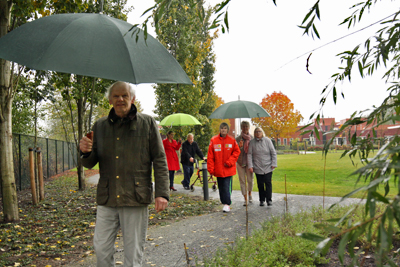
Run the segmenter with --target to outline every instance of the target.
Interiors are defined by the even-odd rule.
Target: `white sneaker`
[[[249,198],[249,203],[252,203],[253,202],[252,195],[250,195]]]
[[[223,208],[223,212],[230,212],[230,206],[229,205],[225,205]]]

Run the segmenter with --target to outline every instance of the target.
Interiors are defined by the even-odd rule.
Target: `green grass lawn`
[[[278,155],[278,168],[274,171],[272,179],[274,193],[285,193],[285,174],[286,176],[286,188],[288,194],[308,195],[323,196],[324,166],[324,159],[321,152],[317,152],[312,154],[292,154]],[[342,152],[336,153],[328,153],[325,172],[325,196],[330,196],[341,197],[359,187],[364,186],[364,180],[360,181],[356,188],[357,176],[349,176],[363,165],[359,162],[355,161],[354,166],[348,156],[340,159]],[[239,180],[237,174],[233,178],[233,190],[240,190]],[[389,195],[394,196],[397,191],[393,181],[390,185],[391,189]],[[254,187],[253,191],[258,191],[256,179],[254,177]],[[361,197],[363,193],[358,193],[353,197]],[[191,182],[194,182],[196,176],[194,173]],[[179,180],[177,177],[175,183]],[[384,192],[382,187],[381,193]],[[197,185],[201,185],[198,181]]]
[[[274,171],[272,179],[273,181],[273,193],[285,193],[285,174],[286,176],[286,189],[288,194],[308,195],[323,196],[324,166],[324,159],[321,152],[305,154],[290,154],[278,155],[278,168]],[[349,176],[363,165],[358,161],[354,161],[354,166],[348,156],[340,159],[342,152],[336,153],[328,153],[325,172],[325,196],[330,196],[341,197],[359,187],[364,185],[364,180],[360,181],[356,187],[357,176]],[[240,183],[236,174],[233,178],[233,190],[240,190]],[[178,184],[183,180],[183,174],[175,174],[175,183]],[[397,187],[392,182],[391,187],[390,196],[395,196]],[[192,183],[197,179],[196,168],[190,183]],[[254,177],[254,191],[258,191],[256,180]],[[363,193],[354,194],[354,197],[361,197]],[[199,180],[196,183],[197,186],[202,186]],[[97,165],[92,169],[99,169]],[[383,187],[380,192],[383,193]],[[213,186],[210,183],[209,187]]]

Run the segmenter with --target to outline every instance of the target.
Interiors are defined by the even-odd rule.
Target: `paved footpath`
[[[223,249],[227,246],[233,246],[236,238],[246,238],[246,207],[242,206],[244,201],[240,191],[232,191],[232,198],[231,213],[223,213],[221,204],[221,212],[188,218],[168,225],[149,229],[144,253],[143,266],[155,266],[159,267],[163,266],[167,267],[171,266],[193,266],[197,263],[201,263],[203,257],[212,257],[218,249]],[[258,192],[253,192],[253,197],[254,201],[248,207],[249,233],[260,228],[262,222],[274,216],[281,216],[285,214],[285,194],[273,194],[273,207],[259,206],[258,196]],[[313,196],[288,195],[288,212],[293,213],[305,210],[309,210],[311,207],[322,205],[323,201],[323,197]],[[96,267],[96,260],[95,256],[90,256],[82,262],[71,262],[67,267],[77,267],[81,266],[90,267]],[[118,240],[118,247],[115,255],[117,266],[123,266],[123,240]],[[177,193],[185,193],[193,195],[203,196],[202,187],[196,187],[194,193],[188,190],[184,190],[181,185],[174,185],[178,189]],[[332,204],[338,202],[341,198],[333,197],[325,197],[325,207],[328,207]],[[219,199],[219,193],[210,189],[209,193],[210,199]],[[97,183],[99,176],[88,177],[88,182],[93,184]],[[360,200],[355,199],[348,199],[342,203],[344,204],[356,203]],[[187,264],[184,243],[187,247],[188,257],[192,259]]]

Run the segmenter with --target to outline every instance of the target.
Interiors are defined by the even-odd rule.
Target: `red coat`
[[[180,166],[176,150],[179,150],[181,146],[181,143],[179,143],[174,140],[171,141],[173,142],[169,142],[168,138],[167,138],[163,140],[163,144],[166,155],[168,165],[168,169],[171,171],[175,171],[180,169]]]
[[[216,177],[227,177],[232,176],[236,174],[236,162],[240,154],[240,150],[238,145],[235,139],[227,135],[223,138],[218,134],[211,139],[208,151],[207,164],[208,172]]]

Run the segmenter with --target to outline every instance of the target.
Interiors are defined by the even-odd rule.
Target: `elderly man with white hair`
[[[141,266],[148,223],[148,205],[153,202],[153,195],[155,195],[155,208],[158,213],[167,207],[169,196],[169,182],[167,162],[157,124],[152,117],[138,112],[134,104],[135,92],[130,84],[123,82],[116,82],[108,89],[108,100],[113,107],[110,111],[108,116],[97,120],[92,129],[93,138],[83,137],[80,141],[80,146],[82,162],[85,167],[92,168],[99,162],[100,176],[97,188],[97,209],[96,224],[94,236],[94,247],[97,259],[97,267],[107,267],[114,266],[115,241],[120,227],[123,233],[124,245],[124,267]],[[152,172],[153,167],[155,184],[153,193]]]

